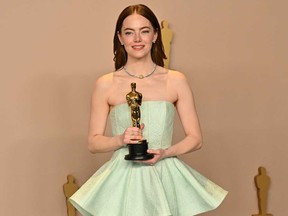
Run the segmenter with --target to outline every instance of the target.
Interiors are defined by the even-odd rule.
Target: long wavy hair
[[[113,58],[115,65],[115,70],[119,70],[121,68],[126,64],[127,60],[127,53],[124,47],[121,43],[118,37],[118,34],[121,33],[121,29],[125,18],[135,13],[140,15],[144,17],[149,20],[154,29],[154,31],[156,31],[158,35],[156,41],[152,44],[151,53],[151,57],[153,62],[158,65],[163,67],[164,65],[164,59],[167,59],[164,50],[161,33],[161,29],[158,21],[157,18],[150,8],[142,4],[138,4],[136,5],[132,5],[125,8],[120,14],[117,21],[114,36],[114,46],[113,50],[114,54],[114,58]]]

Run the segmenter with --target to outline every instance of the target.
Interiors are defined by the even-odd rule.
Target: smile
[[[144,45],[136,45],[131,47],[136,50],[140,50],[144,48]]]

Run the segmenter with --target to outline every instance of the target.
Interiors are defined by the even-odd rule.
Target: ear
[[[120,32],[118,30],[117,35],[119,40],[121,44],[122,46],[123,44],[123,43]]]
[[[153,43],[155,43],[157,39],[158,35],[158,31],[157,28],[154,32],[153,41]]]

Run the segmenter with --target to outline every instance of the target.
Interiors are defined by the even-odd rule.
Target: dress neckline
[[[150,100],[148,101],[142,101],[142,105],[149,103],[163,103],[168,104],[174,107],[175,105],[175,104],[169,101],[161,100]],[[127,105],[128,107],[127,103],[119,103],[121,104],[117,104],[115,105],[110,107],[110,112],[117,107],[124,106],[122,105]]]

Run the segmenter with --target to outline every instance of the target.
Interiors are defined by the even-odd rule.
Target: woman
[[[186,79],[182,73],[163,68],[165,56],[162,43],[160,27],[157,18],[146,5],[134,5],[125,8],[119,16],[116,26],[114,38],[114,58],[116,71],[107,74],[99,78],[96,82],[92,98],[91,115],[88,143],[89,150],[93,153],[114,151],[112,158],[104,165],[71,197],[70,201],[83,215],[124,216],[190,216],[214,209],[222,202],[227,192],[201,175],[178,159],[179,155],[198,150],[202,144],[202,137],[191,91]],[[126,94],[131,91],[131,83],[136,83],[138,91],[142,93],[143,99],[141,106],[141,127],[133,127],[131,123],[130,109],[126,102]],[[148,153],[155,155],[152,159],[141,161],[134,161],[124,160],[124,156],[128,154],[127,144],[136,144],[143,139],[147,139],[149,143]],[[184,139],[178,143],[171,145],[175,107],[179,115],[186,135]],[[104,136],[108,115],[112,126],[113,137]]]

